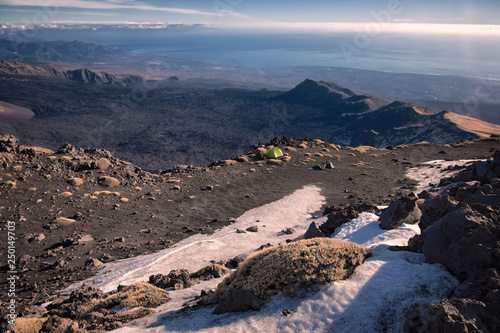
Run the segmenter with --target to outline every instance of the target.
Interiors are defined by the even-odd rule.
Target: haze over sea
[[[187,25],[169,25],[158,28],[130,25],[89,25],[85,26],[58,28],[37,28],[36,38],[48,40],[74,40],[122,47],[139,52],[148,52],[173,57],[229,65],[253,67],[324,66],[352,68],[396,72],[447,75],[460,75],[496,79],[500,79],[500,38],[498,34],[405,33],[393,31],[367,34],[361,28],[351,31],[326,31],[322,29],[296,28],[291,30],[246,28],[234,29]]]

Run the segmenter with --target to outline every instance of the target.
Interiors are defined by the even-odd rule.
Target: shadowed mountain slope
[[[105,72],[97,72],[86,69],[66,70],[46,64],[40,63],[32,63],[32,64],[13,61],[0,60],[0,72],[6,74],[12,75],[35,76],[41,76],[65,79],[79,82],[97,84],[108,84],[125,86],[139,84],[143,82],[143,78],[136,75],[131,75],[121,78]]]
[[[436,114],[430,109],[411,103],[387,100],[368,93],[355,91],[330,82],[306,80],[287,93],[265,90],[213,89],[179,86],[131,85],[111,75],[86,70],[60,71],[50,66],[3,62],[9,70],[0,71],[0,100],[10,111],[0,115],[0,134],[14,134],[30,145],[43,145],[54,149],[69,141],[80,147],[104,147],[120,158],[135,163],[148,170],[158,171],[180,165],[201,165],[242,153],[252,143],[265,142],[276,136],[299,137],[313,137],[344,145],[370,145],[379,147],[420,142],[453,143],[463,139],[483,137],[493,134],[500,134],[500,126],[484,123],[447,112]],[[17,106],[33,112],[33,117],[11,117]]]
[[[392,101],[387,99],[367,93],[355,91],[341,86],[335,83],[324,81],[318,81],[307,79],[306,80],[288,92],[280,96],[279,99],[292,103],[297,103],[320,108],[326,109],[335,115],[341,115],[345,113],[355,113],[357,114],[372,111],[390,103]]]

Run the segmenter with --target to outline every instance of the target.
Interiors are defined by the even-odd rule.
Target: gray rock
[[[338,207],[332,206],[326,209],[325,213],[328,213],[328,220],[318,228],[328,237],[332,235],[339,226],[356,218],[363,212],[370,212],[379,215],[380,211],[377,207],[370,204],[361,203],[359,204],[352,204],[347,207]]]
[[[90,242],[94,240],[94,239],[91,235],[87,234],[84,234],[76,238],[75,243],[81,244]]]
[[[75,152],[75,147],[72,145],[68,143],[66,143],[58,149],[57,154],[66,154]]]
[[[414,194],[393,201],[390,205],[386,210],[382,212],[380,219],[381,224],[379,225],[383,229],[394,229],[404,224],[413,224],[418,223],[422,214],[417,204],[417,198]]]
[[[34,241],[38,241],[39,242],[45,239],[46,238],[44,234],[42,233],[41,233],[37,235],[33,238]]]
[[[104,264],[99,260],[95,258],[91,258],[85,261],[85,266],[89,266],[98,267]]]
[[[246,229],[246,230],[250,232],[258,232],[258,226],[252,226]]]
[[[484,208],[486,212],[479,212],[470,208],[463,207],[450,213],[424,231],[424,242],[422,250],[426,258],[426,261],[430,263],[442,263],[456,275],[461,276],[467,276],[474,275],[482,268],[494,267],[496,260],[492,254],[491,249],[496,249],[500,251],[498,240],[498,230],[500,230],[500,216],[496,211],[487,212],[488,208]]]
[[[325,164],[319,164],[321,165],[316,165],[311,168],[314,170],[324,170],[326,166]]]
[[[313,238],[326,237],[324,233],[319,229],[315,222],[312,222],[304,235],[304,239],[309,239]]]
[[[454,210],[458,209],[458,202],[448,195],[443,195],[445,196],[432,197],[425,199],[424,203],[422,206],[422,215],[420,219],[419,226],[421,230],[424,230]]]
[[[11,153],[18,152],[20,147],[18,139],[12,135],[1,135],[0,138],[0,152],[9,152]]]
[[[214,314],[221,314],[231,312],[242,312],[250,310],[258,311],[265,303],[264,301],[260,299],[256,296],[248,289],[229,289],[225,297],[220,300],[214,311]]]

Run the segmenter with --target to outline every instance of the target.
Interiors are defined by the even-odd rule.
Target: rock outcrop
[[[460,279],[460,283],[449,299],[437,304],[416,307],[405,328],[405,332],[498,332],[500,328],[500,208],[500,189],[498,175],[498,151],[494,156],[485,163],[480,161],[452,178],[456,180],[476,181],[468,184],[461,183],[448,190],[446,194],[427,198],[422,206],[423,214],[419,224],[423,230],[422,234],[410,239],[409,248],[424,253],[427,262],[443,264]]]
[[[404,224],[413,224],[418,223],[422,214],[417,204],[417,198],[413,193],[411,195],[397,199],[391,203],[387,209],[383,211],[380,217],[380,227],[383,229],[394,229]]]

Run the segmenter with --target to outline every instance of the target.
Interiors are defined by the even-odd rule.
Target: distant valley
[[[67,141],[78,147],[96,147],[108,149],[120,158],[131,162],[151,171],[160,171],[181,164],[201,165],[240,154],[257,142],[267,142],[274,136],[311,137],[348,145],[369,145],[380,147],[426,141],[444,144],[470,138],[486,137],[492,134],[500,135],[500,126],[448,112],[436,112],[424,106],[350,89],[328,81],[306,80],[287,92],[282,91],[223,88],[190,87],[173,79],[164,82],[148,81],[136,76],[121,78],[111,74],[82,69],[64,70],[46,65],[1,61],[0,66],[0,100],[5,104],[1,107],[12,110],[1,116],[0,133],[14,134],[28,144],[56,148]],[[15,106],[31,110],[36,115],[30,119],[15,117]]]

